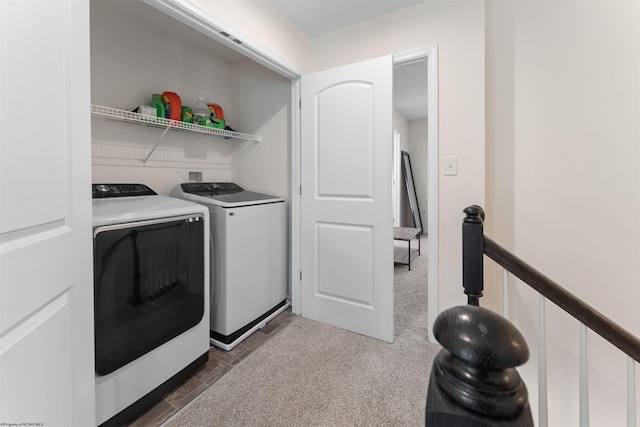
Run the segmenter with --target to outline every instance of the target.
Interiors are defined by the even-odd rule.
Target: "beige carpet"
[[[393,345],[300,317],[213,385],[164,424],[168,427],[183,426],[424,426],[424,412],[427,387],[432,361],[440,347],[427,342],[426,289],[426,255],[424,250],[412,265],[412,271],[407,271],[406,266],[396,266],[396,338]],[[426,240],[421,247],[426,249]]]

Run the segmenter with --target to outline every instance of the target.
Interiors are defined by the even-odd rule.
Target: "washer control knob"
[[[96,190],[101,193],[105,193],[109,192],[109,188],[107,185],[101,184],[96,186]]]

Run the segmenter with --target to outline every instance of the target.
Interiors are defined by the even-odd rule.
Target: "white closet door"
[[[4,1],[0,3],[0,351],[0,420],[9,423],[52,426],[95,426],[92,261],[90,145],[90,97],[89,0]]]
[[[393,226],[391,195],[392,159],[390,149],[392,138],[392,56],[380,58],[303,76],[301,118],[301,183],[302,283],[301,314],[307,317],[392,343],[394,337],[393,300]]]

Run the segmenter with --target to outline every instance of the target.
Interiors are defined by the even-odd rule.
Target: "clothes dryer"
[[[286,203],[284,199],[274,196],[247,191],[234,183],[183,183],[173,189],[170,195],[208,206],[210,214],[211,249],[211,342],[224,350],[230,350],[289,306],[287,298],[288,282],[287,268],[288,250],[288,235]]]
[[[180,381],[187,378],[209,359],[209,211],[202,205],[158,195],[147,186],[140,184],[93,184],[94,271],[94,310],[96,385],[96,424],[104,426],[120,426],[151,406]]]

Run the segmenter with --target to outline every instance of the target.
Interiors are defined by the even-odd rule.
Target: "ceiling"
[[[427,83],[427,59],[404,65],[398,65],[394,66],[394,80],[393,87],[394,109],[400,113],[407,121],[426,119],[428,114]]]
[[[269,3],[311,38],[400,9],[425,1],[426,0],[265,0]],[[427,117],[427,60],[405,65],[394,67],[394,108],[408,120],[419,120]]]
[[[425,0],[265,0],[268,2],[310,37],[313,37],[381,15],[419,3]]]

